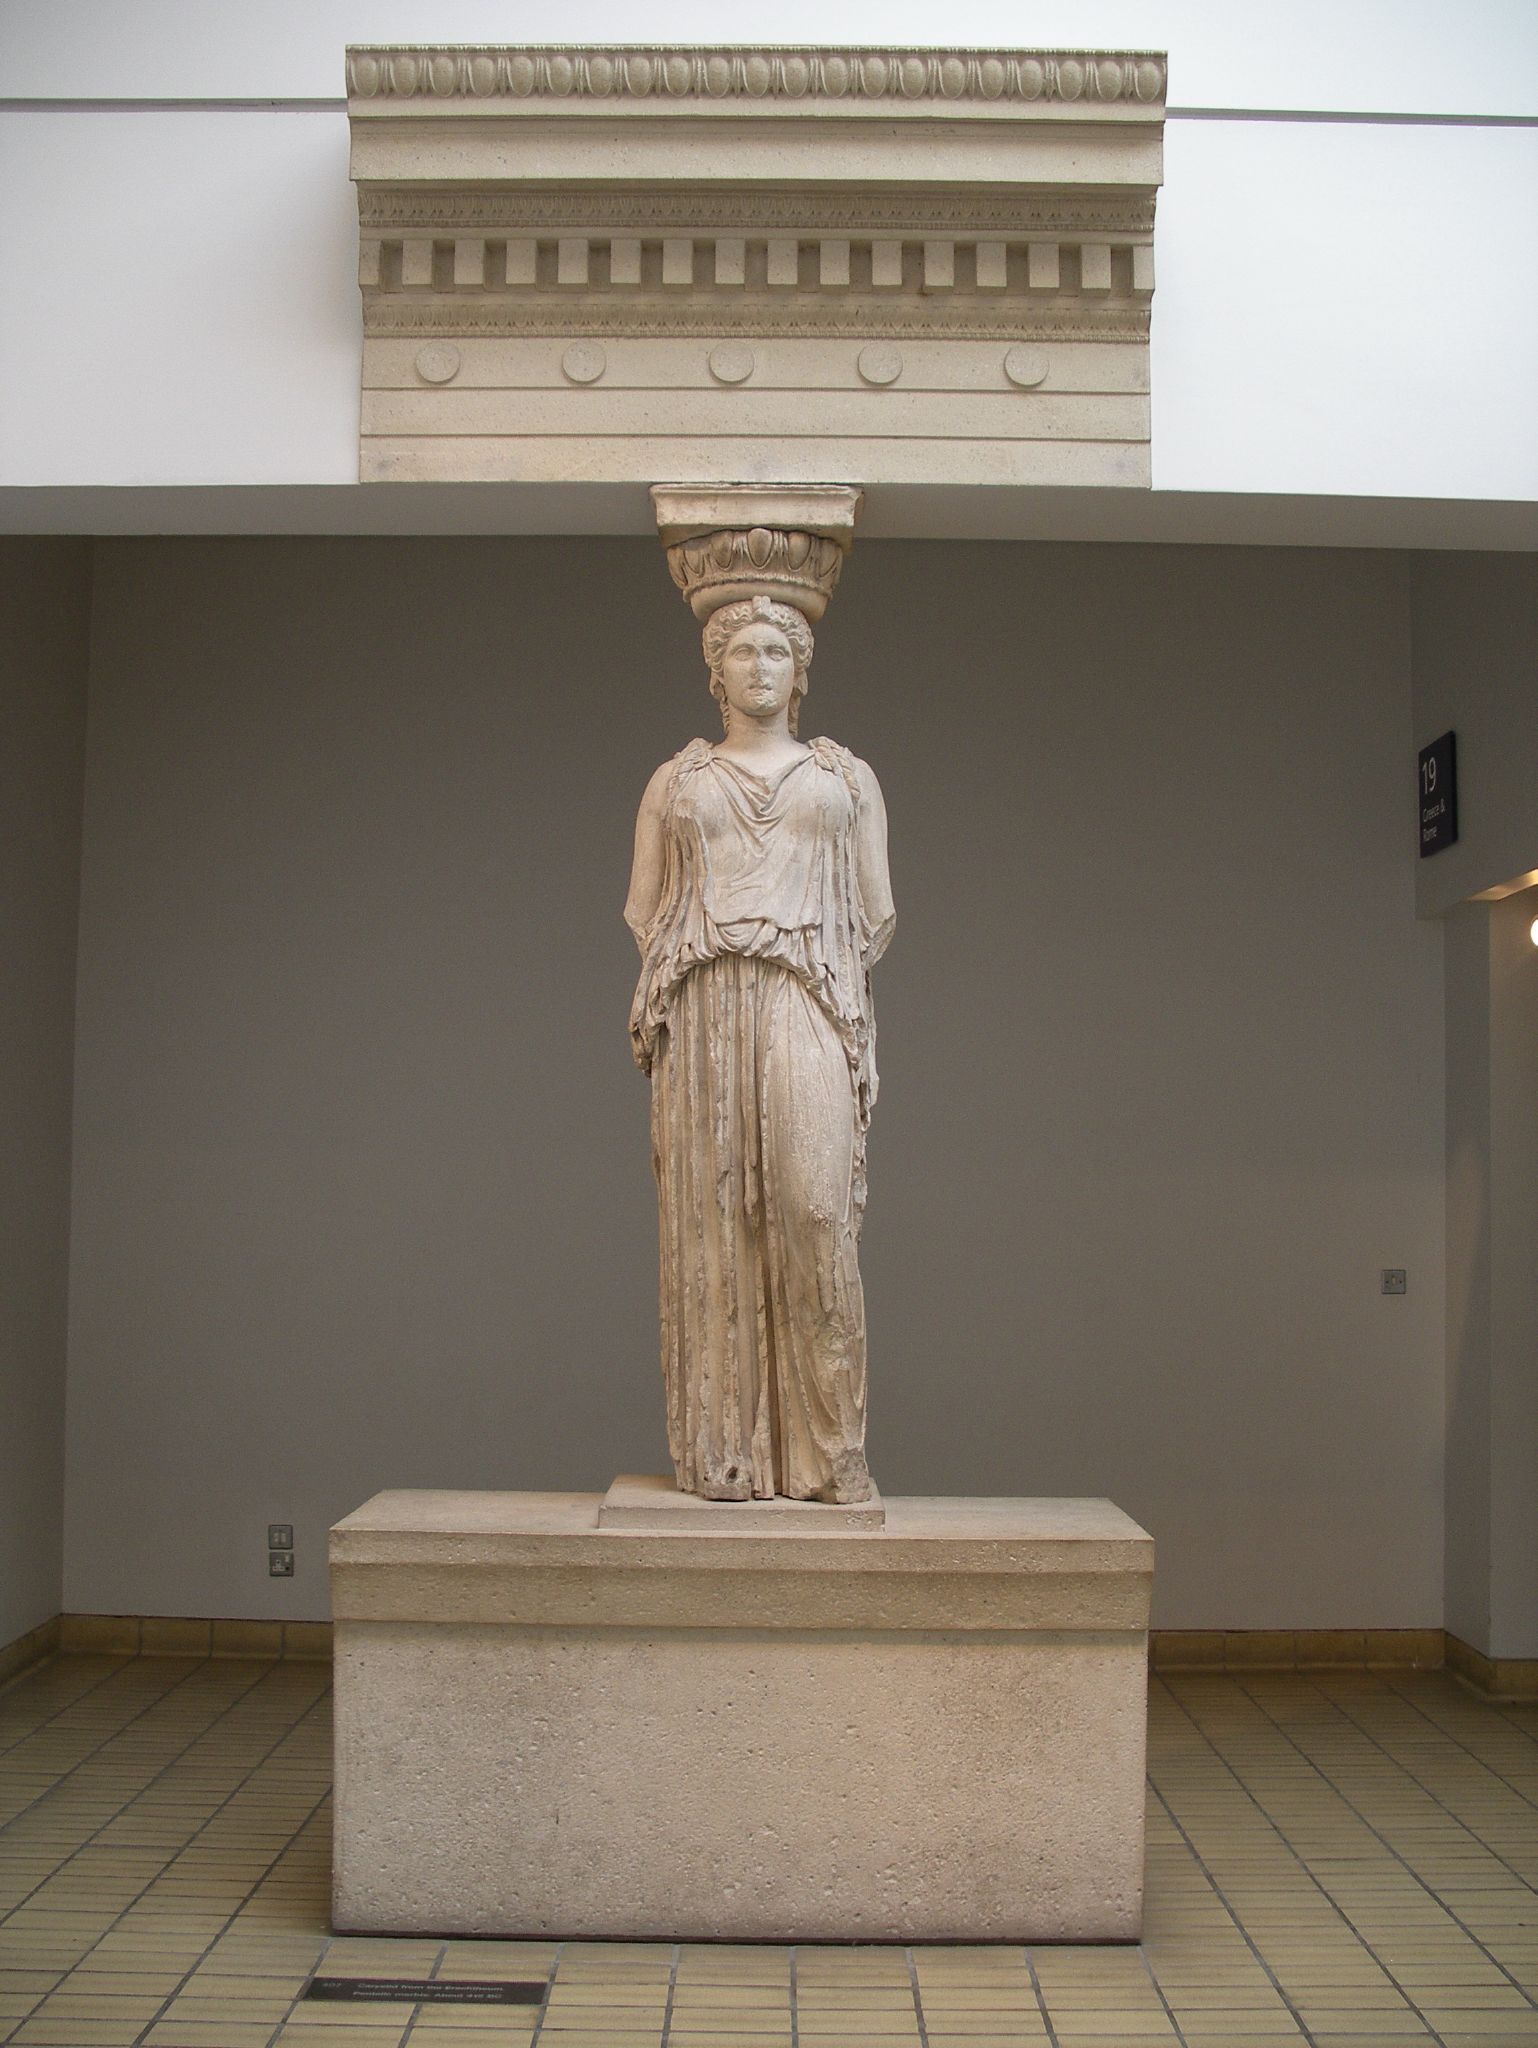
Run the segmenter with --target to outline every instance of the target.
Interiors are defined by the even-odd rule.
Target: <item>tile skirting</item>
[[[0,1648],[0,1686],[4,1686],[57,1654],[60,1646],[61,1617],[56,1616]]]
[[[1446,1632],[1446,1668],[1482,1696],[1496,1700],[1529,1702],[1538,1701],[1538,1658],[1492,1658],[1480,1652],[1450,1632]]]
[[[1150,1661],[1154,1672],[1222,1672],[1327,1669],[1435,1669],[1447,1663],[1445,1634],[1441,1628],[1392,1630],[1153,1630],[1150,1637]]]
[[[1153,1630],[1150,1635],[1150,1663],[1154,1673],[1227,1673],[1326,1670],[1423,1670],[1444,1668],[1483,1697],[1500,1700],[1538,1701],[1538,1659],[1489,1658],[1443,1628],[1395,1630]]]
[[[331,1626],[330,1622],[65,1614],[53,1625],[58,1633],[57,1650],[67,1654],[92,1654],[253,1658],[296,1661],[327,1660],[331,1654]]]
[[[1505,1700],[1538,1700],[1538,1659],[1490,1658],[1441,1628],[1417,1630],[1153,1630],[1150,1635],[1150,1664],[1155,1673],[1182,1673],[1333,1669],[1446,1669],[1483,1696]],[[262,1656],[301,1661],[327,1660],[332,1652],[330,1623],[70,1615],[58,1616],[0,1648],[0,1686],[61,1652],[72,1654]]]

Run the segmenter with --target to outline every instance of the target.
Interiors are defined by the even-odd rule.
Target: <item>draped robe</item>
[[[864,1197],[865,1136],[877,1090],[869,968],[891,930],[889,916],[874,926],[861,896],[857,843],[863,794],[858,765],[846,750],[821,738],[779,774],[765,778],[696,739],[673,760],[663,817],[664,874],[658,907],[642,938],[643,965],[630,1023],[638,1062],[652,1079],[652,1154],[659,1192],[661,1339],[670,1449],[681,1489],[711,1497],[865,1498],[870,1486],[864,1460],[867,1340],[857,1247]]]

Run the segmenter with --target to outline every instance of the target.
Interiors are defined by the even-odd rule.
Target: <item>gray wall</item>
[[[1411,599],[1415,742],[1418,749],[1451,728],[1457,732],[1460,837],[1456,845],[1420,861],[1417,882],[1422,913],[1443,913],[1464,899],[1538,877],[1538,555],[1445,553],[1417,555],[1412,562]]]
[[[1538,1659],[1538,1265],[1534,1255],[1538,1242],[1538,953],[1528,931],[1538,913],[1538,889],[1529,889],[1490,906],[1491,980],[1491,1414],[1491,1624],[1488,1651],[1494,1656]]]
[[[1445,1626],[1466,1642],[1488,1653],[1490,1630],[1491,1554],[1491,1431],[1490,1052],[1490,906],[1471,902],[1455,909],[1445,921],[1447,1352],[1447,1429],[1445,1463]]]
[[[72,1032],[90,585],[90,545],[79,540],[0,539],[0,1030],[0,1647],[55,1616],[61,1609],[67,1252],[69,1207]]]
[[[645,1094],[623,1035],[635,954],[620,919],[635,802],[652,765],[714,719],[688,618],[646,542],[122,541],[99,546],[79,995],[67,1603],[72,1610],[323,1615],[323,1528],[380,1486],[589,1488],[663,1463]],[[1371,553],[863,543],[821,633],[805,730],[829,730],[875,763],[891,808],[899,934],[877,977],[883,1053],[864,1258],[872,1329],[872,1464],[888,1492],[1109,1493],[1160,1538],[1158,1620],[1165,1626],[1423,1626],[1441,1619],[1443,1390],[1441,930],[1416,920],[1404,563]],[[291,1586],[265,1578],[264,1523],[297,1523],[300,1571]],[[1407,1298],[1380,1296],[1381,1266],[1410,1268]]]
[[[1447,1283],[1446,1626],[1475,1648],[1498,1657],[1538,1656],[1538,1284],[1531,1255],[1538,1236],[1538,955],[1527,935],[1538,897],[1521,883],[1538,875],[1538,557],[1472,554],[1419,556],[1411,564],[1412,677],[1416,745],[1452,728],[1457,734],[1460,836],[1457,845],[1417,863],[1421,910],[1446,914]],[[1464,899],[1516,890],[1493,903]]]
[[[1538,889],[1528,889],[1497,902],[1463,904],[1448,917],[1446,934],[1448,1389],[1446,1476],[1446,1627],[1475,1648],[1495,1657],[1538,1658],[1538,1276],[1533,1257],[1538,1227],[1538,958],[1528,930],[1538,912]]]

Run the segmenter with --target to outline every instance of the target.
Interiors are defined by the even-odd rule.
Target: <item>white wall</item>
[[[9,484],[265,484],[356,480],[361,332],[356,276],[357,210],[347,175],[347,124],[341,115],[191,111],[0,114],[0,180],[11,198],[0,224],[0,258],[17,264],[26,286],[0,294],[0,480]],[[133,236],[104,236],[102,222],[117,218],[125,182],[134,190]],[[81,252],[99,246],[111,278]]]
[[[1538,129],[1176,121],[1167,126],[1166,185],[1159,199],[1152,354],[1154,484],[1158,490],[1346,494],[1383,497],[1529,499],[1538,497],[1538,392],[1531,374],[1538,310]]]
[[[0,72],[18,97],[143,96],[187,100],[180,110],[0,112],[0,264],[13,283],[0,305],[0,486],[350,484],[355,477],[359,325],[345,118],[340,112],[207,111],[199,98],[338,96],[346,41],[549,37],[549,18],[485,3],[411,7],[394,0],[267,5],[259,16],[177,0],[128,10],[97,0],[44,7],[12,3],[0,24]],[[1169,125],[1153,341],[1155,486],[1166,492],[1306,493],[1508,500],[1538,497],[1538,397],[1530,367],[1538,314],[1538,130],[1175,118]],[[1468,115],[1528,113],[1538,62],[1538,10],[1518,4],[1255,8],[1216,3],[1056,6],[1023,23],[1016,8],[964,0],[945,24],[960,41],[1033,39],[1168,46],[1173,104],[1190,108],[1368,110]],[[717,10],[588,3],[562,15],[562,36],[711,40],[723,30]],[[934,39],[933,9],[858,0],[836,23],[843,40]],[[828,38],[827,10],[804,5],[775,14],[776,38]]]
[[[143,541],[99,546],[81,922],[70,1373],[68,1609],[323,1616],[323,1529],[381,1485],[604,1488],[615,1471],[662,1464],[645,1092],[623,1037],[635,956],[619,918],[635,800],[651,766],[712,718],[692,630],[649,542]],[[809,717],[875,762],[892,814],[899,935],[878,976],[883,1071],[864,1259],[872,1325],[872,1461],[889,1492],[1109,1493],[1157,1534],[1161,1626],[1431,1626],[1441,1620],[1443,1381],[1440,927],[1416,920],[1404,564],[1366,552],[861,544],[820,637]],[[297,1523],[300,1566],[292,1585],[264,1576],[269,1519]],[[1379,1294],[1384,1265],[1410,1269],[1407,1298]]]
[[[65,1350],[73,1012],[89,604],[89,543],[12,539],[0,542],[0,956],[0,1332],[0,1648],[61,1612],[65,1398]]]
[[[340,94],[340,50],[349,42],[625,41],[933,44],[943,35],[960,46],[1154,48],[1172,53],[1171,103],[1187,107],[1532,115],[1538,20],[1527,0],[1393,0],[1250,0],[1240,9],[1219,0],[1038,0],[1024,16],[1016,0],[952,0],[938,22],[932,0],[843,0],[833,24],[823,0],[779,0],[771,22],[726,14],[712,0],[569,0],[560,13],[508,0],[414,0],[264,0],[258,13],[209,8],[204,0],[142,0],[130,11],[114,0],[10,0],[0,19],[0,62],[10,95],[201,98]]]

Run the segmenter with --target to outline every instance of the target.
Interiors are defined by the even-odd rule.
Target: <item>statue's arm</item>
[[[867,763],[857,759],[855,764],[861,791],[856,851],[857,871],[862,903],[871,934],[867,957],[869,964],[879,960],[891,938],[895,924],[888,862],[886,809],[878,781]]]
[[[648,784],[638,811],[633,866],[624,917],[643,950],[647,933],[658,911],[663,886],[665,857],[663,826],[669,787],[674,765],[670,760],[658,768]]]

